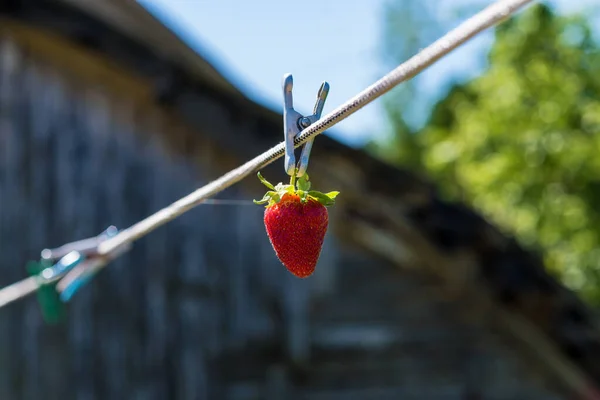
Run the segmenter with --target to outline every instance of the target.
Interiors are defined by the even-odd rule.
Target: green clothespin
[[[58,293],[56,290],[56,283],[48,283],[40,286],[37,291],[37,298],[45,321],[49,324],[57,324],[64,320],[66,313],[64,305],[61,301]],[[38,262],[34,261],[29,261],[26,267],[30,276],[38,276],[45,270],[52,267],[51,263],[43,259]]]
[[[64,320],[66,313],[66,309],[64,305],[83,284],[92,277],[95,270],[106,262],[105,258],[96,258],[98,244],[110,237],[115,236],[118,232],[116,227],[110,226],[98,236],[69,243],[55,249],[44,249],[41,253],[41,258],[39,262],[32,261],[27,264],[27,271],[32,276],[36,276],[40,283],[37,293],[38,300],[45,321],[50,324],[56,324]],[[85,260],[83,274],[79,273],[62,283],[59,289],[60,280],[70,273],[73,269]],[[121,251],[127,250],[130,246],[124,246]]]
[[[56,324],[64,320],[66,313],[64,306],[56,289],[56,285],[59,279],[81,262],[84,260],[84,256],[78,251],[71,251],[63,256],[53,265],[50,258],[44,257],[38,262],[33,261],[28,263],[27,268],[29,274],[37,277],[40,281],[40,285],[37,291],[38,299],[45,321],[50,324]]]

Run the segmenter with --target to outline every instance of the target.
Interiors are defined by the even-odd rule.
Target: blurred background
[[[341,190],[339,201],[330,211],[330,226],[317,271],[307,280],[294,279],[278,262],[264,232],[261,209],[250,201],[263,195],[263,187],[251,177],[140,240],[80,291],[51,324],[47,312],[55,290],[0,308],[0,399],[503,399],[598,399],[600,343],[596,317],[600,302],[600,178],[600,6],[596,0],[541,1],[500,25],[481,34],[417,76],[316,139],[311,160],[311,180],[321,190]],[[383,0],[343,2],[208,1],[200,0],[12,0],[0,2],[0,251],[0,287],[26,277],[26,261],[38,259],[41,249],[96,235],[112,224],[124,229],[281,141],[282,75],[288,72],[294,75],[294,105],[299,112],[310,113],[322,80],[332,85],[324,112],[328,113],[492,1]],[[262,172],[273,183],[287,178],[278,161]]]
[[[600,148],[597,114],[598,79],[594,72],[598,64],[598,40],[600,33],[600,7],[595,0],[556,0],[542,2],[548,8],[506,25],[497,32],[487,30],[375,104],[339,124],[332,136],[350,146],[366,147],[374,156],[430,174],[450,197],[467,200],[497,224],[517,235],[521,243],[544,252],[549,267],[568,285],[596,304],[600,301],[600,236],[596,190],[599,165],[594,155]],[[259,3],[145,0],[141,3],[200,51],[249,96],[277,111],[281,106],[280,78],[282,71],[293,72],[296,81],[295,94],[299,108],[308,111],[321,80],[330,81],[332,88],[325,112],[337,106],[489,3],[485,0],[463,0],[450,2],[397,0],[357,1],[350,8],[331,2],[308,1],[297,7],[264,1]]]

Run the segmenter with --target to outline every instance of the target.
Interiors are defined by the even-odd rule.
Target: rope
[[[505,19],[532,0],[499,0],[463,23],[367,88],[302,131],[294,141],[295,148],[340,122],[401,83],[409,79],[480,32]],[[183,214],[201,203],[206,199],[226,189],[261,168],[281,157],[284,153],[284,143],[282,142],[246,163],[141,221],[99,245],[99,254],[107,254],[124,244],[133,242],[166,223]]]
[[[297,147],[340,122],[403,82],[413,77],[438,60],[455,49],[480,32],[500,22],[533,0],[499,0],[464,22],[352,98],[302,131],[294,140],[294,146]],[[282,142],[251,160],[166,207],[99,244],[97,253],[101,256],[107,256],[122,247],[130,244],[202,203],[211,197],[240,181],[249,175],[283,156],[285,144]],[[7,299],[17,300],[18,283],[0,290],[0,307],[8,303]],[[23,296],[35,291],[39,283],[35,280],[22,280]]]
[[[3,307],[13,302],[36,292],[40,286],[39,279],[35,276],[30,277],[3,288],[0,291],[0,307]]]

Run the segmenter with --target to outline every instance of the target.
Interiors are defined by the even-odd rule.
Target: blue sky
[[[280,111],[282,106],[281,79],[284,73],[291,72],[294,76],[294,104],[300,112],[306,113],[312,110],[317,90],[323,80],[329,81],[331,88],[324,114],[338,106],[382,76],[389,69],[384,67],[380,49],[384,0],[355,0],[351,2],[315,0],[305,0],[298,2],[267,0],[244,1],[236,0],[142,0],[141,3],[185,40],[188,44],[209,60],[221,73],[251,98],[270,108]],[[424,72],[420,90],[435,97],[441,94],[449,81],[474,75],[485,66],[485,53],[492,40],[489,31],[443,59]],[[381,101],[378,100],[339,124],[330,134],[349,145],[361,145],[371,137],[385,133],[386,126]],[[597,0],[554,0],[561,11],[578,11]],[[475,0],[484,5],[491,1]],[[464,3],[472,0],[452,0]]]

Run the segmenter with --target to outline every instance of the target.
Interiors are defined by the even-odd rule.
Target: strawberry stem
[[[263,177],[262,176],[259,171],[257,174],[258,178],[261,182],[262,183],[268,188],[272,190],[275,190],[274,186]]]
[[[296,168],[294,168],[294,171],[290,178],[290,185],[293,187],[295,187],[296,176],[298,169]]]
[[[335,199],[340,192],[334,191],[327,193],[322,193],[318,191],[311,190],[311,184],[307,173],[297,178],[298,169],[296,167],[293,173],[290,177],[290,184],[286,185],[279,183],[274,186],[263,178],[259,171],[257,174],[258,178],[265,186],[271,190],[267,191],[261,200],[254,200],[255,204],[266,204],[267,208],[280,202],[283,197],[288,194],[299,196],[303,204],[310,200],[314,200],[325,206],[331,206],[335,203]]]

